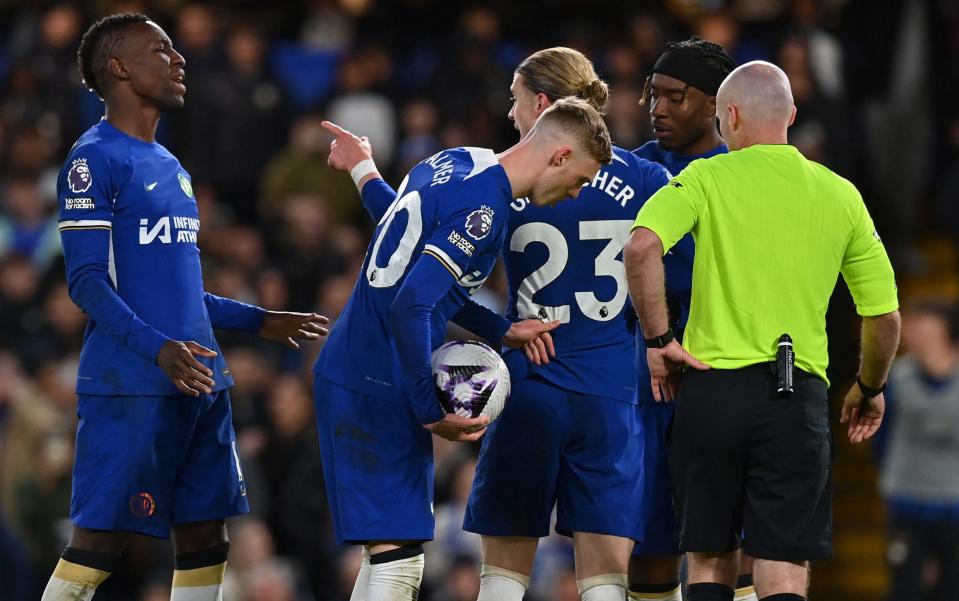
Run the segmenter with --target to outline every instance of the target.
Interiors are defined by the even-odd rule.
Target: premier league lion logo
[[[86,192],[92,185],[92,175],[88,166],[86,158],[80,158],[73,161],[70,169],[67,175],[67,182],[70,189],[74,194]]]
[[[489,208],[484,206],[479,209],[474,211],[467,216],[465,227],[468,234],[473,238],[477,240],[485,238],[491,230],[493,221],[493,213]]]

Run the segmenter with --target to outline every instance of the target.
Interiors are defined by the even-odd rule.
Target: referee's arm
[[[851,442],[859,443],[873,436],[880,426],[885,410],[883,389],[899,343],[901,323],[898,307],[897,289],[892,266],[861,197],[853,188],[852,203],[853,232],[844,253],[841,270],[863,322],[862,327],[860,372],[856,382],[844,399],[841,418],[842,423],[849,422],[848,436]]]
[[[670,248],[696,225],[698,211],[703,201],[701,191],[692,178],[682,178],[686,184],[675,178],[668,185],[663,187],[647,201],[638,215],[629,241],[624,249],[624,258],[628,287],[645,338],[649,341],[658,337],[660,342],[671,338],[665,292],[663,258],[665,248]],[[671,401],[677,396],[679,367],[684,364],[699,369],[709,368],[691,355],[673,338],[667,343],[658,347],[647,344],[647,357],[654,399],[658,401]]]

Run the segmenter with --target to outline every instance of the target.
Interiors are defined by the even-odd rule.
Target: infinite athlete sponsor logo
[[[471,257],[475,251],[475,246],[464,237],[456,231],[451,231],[447,241],[453,244],[467,256]]]
[[[90,197],[77,197],[75,198],[69,197],[65,199],[65,210],[87,210],[95,208],[94,199]]]
[[[152,495],[147,492],[141,492],[131,497],[129,504],[130,509],[133,514],[138,517],[149,517],[154,514],[156,507],[156,503]]]
[[[486,206],[481,206],[481,208],[470,213],[466,220],[465,226],[467,234],[476,240],[480,240],[486,237],[491,230],[493,221],[493,213],[492,209]]]
[[[175,216],[172,217],[166,216],[159,219],[151,227],[149,218],[140,218],[139,239],[139,245],[147,245],[157,240],[164,244],[169,244],[173,242],[172,230],[176,230],[176,243],[196,243],[200,224],[199,218]]]
[[[70,169],[67,175],[67,181],[69,189],[76,194],[85,193],[92,185],[92,176],[86,158],[79,158],[72,161]]]

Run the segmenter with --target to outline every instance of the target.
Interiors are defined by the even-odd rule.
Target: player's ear
[[[537,114],[540,113],[550,106],[551,102],[545,93],[540,92],[536,94],[536,108]]]
[[[717,101],[715,96],[710,96],[712,97],[708,97],[706,105],[706,114],[707,118],[712,119],[716,118],[717,110]]]
[[[728,118],[729,129],[733,131],[739,128],[740,122],[738,107],[734,104],[730,103],[727,108],[728,114]]]
[[[116,57],[110,57],[107,62],[107,69],[110,75],[122,80],[127,80],[130,76],[126,67],[120,59]]]
[[[797,113],[797,109],[795,105],[793,105],[791,109],[791,113],[788,121],[787,126],[788,127],[792,126],[795,120]]]
[[[564,165],[567,161],[571,160],[573,149],[569,146],[561,146],[554,151],[550,161],[550,166],[560,167]]]

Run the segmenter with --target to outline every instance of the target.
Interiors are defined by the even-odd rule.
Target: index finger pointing
[[[335,136],[352,135],[351,133],[337,125],[329,121],[325,120],[321,122],[321,126],[329,132]]]

